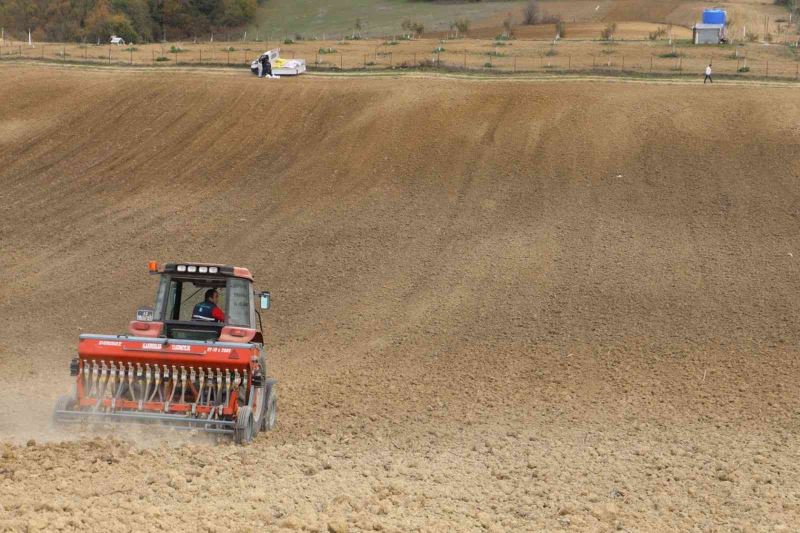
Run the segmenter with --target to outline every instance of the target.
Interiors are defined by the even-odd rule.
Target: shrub
[[[172,45],[169,50],[170,53],[181,53],[186,51],[186,50],[178,46]]]
[[[455,26],[458,31],[462,34],[466,34],[469,29],[470,23],[469,19],[465,18],[460,18],[455,21]]]
[[[491,62],[486,62],[485,64],[484,62],[484,67],[487,68],[492,68],[492,66],[493,66]]]
[[[383,44],[385,46],[394,46],[399,44],[399,42],[395,40],[391,40],[393,41],[384,41]]]
[[[560,20],[555,24],[556,31],[560,38],[562,38],[566,37],[566,23]]]
[[[759,38],[759,34],[755,33],[748,32],[746,35],[746,38],[748,42],[754,42],[758,41]]]
[[[674,51],[670,51],[672,52],[663,53],[658,55],[659,58],[677,58],[682,56],[682,54],[678,52]]]
[[[667,35],[667,31],[666,28],[660,27],[659,27],[654,31],[649,33],[648,36],[649,40],[657,40],[663,38]]]
[[[503,21],[504,34],[510,38],[514,37],[513,27],[513,23],[510,13]]]
[[[330,47],[322,47],[324,48],[319,48],[318,53],[322,55],[323,54],[333,54],[337,53],[337,49]]]
[[[523,11],[523,25],[531,25],[535,24],[539,21],[540,15],[539,3],[538,0],[528,0]]]
[[[445,48],[444,48],[440,46],[433,49],[433,53],[441,53],[445,52]]]
[[[616,23],[611,22],[601,31],[601,40],[609,40],[613,39],[613,35],[617,28]]]
[[[407,32],[413,34],[417,36],[421,36],[424,32],[424,24],[412,20],[407,18],[403,20],[401,24],[401,28]]]
[[[555,47],[551,47],[544,55],[550,57],[558,55],[558,53]]]
[[[294,40],[290,38],[286,38],[283,43],[286,45],[290,45],[295,43],[295,41]]]
[[[163,56],[160,56],[155,58],[155,61],[160,62],[169,61],[171,60],[167,57]]]
[[[545,24],[556,24],[562,20],[560,16],[558,15],[548,15],[546,16],[542,16],[539,21],[540,23]]]
[[[749,70],[751,69],[747,66],[743,66],[739,68],[738,67],[737,72],[744,73],[751,71]]]

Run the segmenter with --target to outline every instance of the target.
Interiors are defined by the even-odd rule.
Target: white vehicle
[[[268,57],[271,65],[273,77],[298,75],[306,71],[306,64],[304,59],[288,59],[280,58],[280,49],[274,49],[263,53],[256,59],[252,61],[250,66],[252,74],[259,75],[261,61],[264,57]]]
[[[123,38],[119,37],[115,35],[112,35],[110,41],[111,44],[119,45],[122,44],[122,45],[126,44]]]

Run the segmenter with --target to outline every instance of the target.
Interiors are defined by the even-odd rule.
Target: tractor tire
[[[276,424],[277,410],[277,383],[269,379],[266,383],[265,405],[264,416],[262,417],[261,430],[268,431],[274,428]]]
[[[239,407],[238,414],[234,428],[234,432],[233,436],[235,444],[249,444],[252,440],[254,436],[254,422],[252,409],[248,406]]]
[[[265,356],[262,354],[259,359],[262,376],[262,383],[261,387],[255,388],[257,397],[253,405],[254,423],[254,437],[264,427],[264,423],[266,416],[266,398],[267,394],[266,369],[266,365]]]
[[[62,423],[58,418],[56,414],[57,411],[70,410],[74,407],[76,402],[72,396],[68,395],[61,395],[58,399],[55,405],[53,416],[53,424],[59,427]]]

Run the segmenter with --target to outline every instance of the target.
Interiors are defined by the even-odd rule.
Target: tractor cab
[[[269,307],[270,297],[268,292],[254,292],[252,277],[248,269],[215,264],[191,263],[166,264],[161,270],[154,264],[150,265],[150,272],[160,277],[154,308],[140,308],[137,312],[137,319],[130,324],[130,332],[137,336],[211,342],[254,342],[263,344],[260,315],[256,309],[257,304],[262,310]],[[194,312],[197,305],[203,303],[209,289],[215,289],[219,296],[216,304],[224,317],[224,321],[198,317]]]

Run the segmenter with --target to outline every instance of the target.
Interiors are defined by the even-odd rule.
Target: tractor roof
[[[161,272],[181,275],[185,274],[190,276],[193,274],[199,274],[215,276],[244,278],[253,281],[252,273],[246,268],[212,263],[190,262],[182,262],[180,263],[167,263]]]

